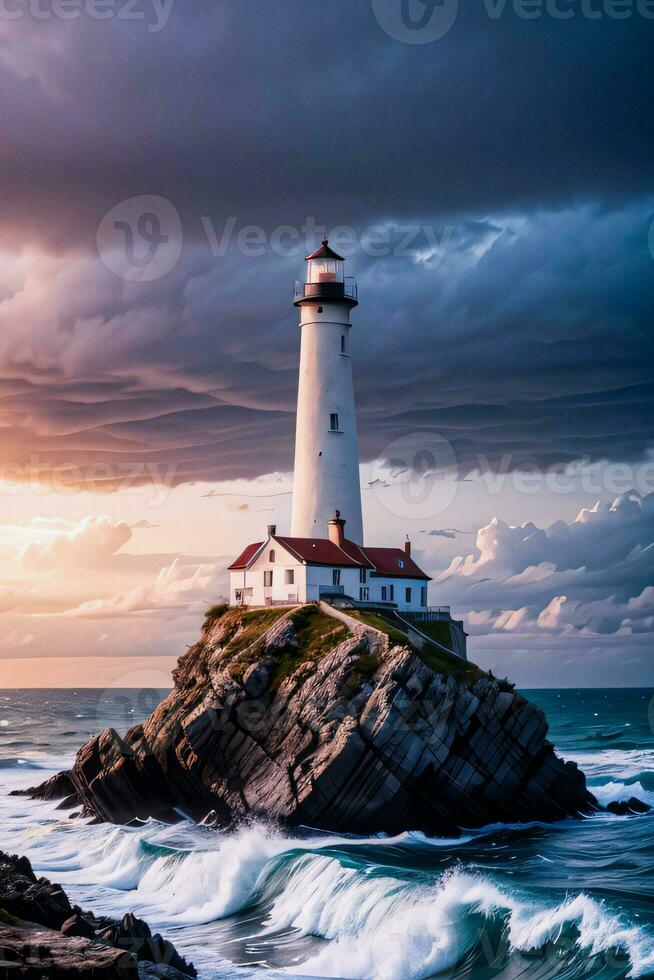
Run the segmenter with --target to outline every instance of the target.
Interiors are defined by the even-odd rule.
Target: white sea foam
[[[76,869],[58,875],[62,884],[78,884],[92,881],[98,885],[104,885],[122,891],[131,891],[137,888],[142,877],[146,860],[142,848],[142,836],[138,833],[126,831],[122,828],[114,828],[104,840],[100,840],[91,846]]]
[[[630,956],[633,976],[639,976],[654,969],[654,944],[644,931],[628,924],[597,902],[583,894],[557,905],[540,909],[525,899],[511,895],[487,880],[461,873],[444,876],[438,886],[427,888],[414,887],[385,877],[366,877],[323,857],[305,859],[275,902],[268,924],[270,930],[293,928],[331,940],[318,954],[288,972],[309,976],[350,978],[356,980],[420,980],[452,967],[478,944],[495,917],[506,923],[511,948],[523,952],[534,952],[557,940],[565,929],[576,928],[578,947],[593,956],[617,948]]]
[[[253,826],[231,835],[221,835],[190,823],[167,828],[153,820],[134,828],[112,828],[73,823],[51,803],[2,800],[15,818],[11,831],[20,830],[21,843],[7,844],[0,830],[0,846],[25,849],[39,870],[68,887],[79,888],[90,906],[107,913],[135,910],[159,929],[195,927],[242,912],[256,902],[268,913],[260,940],[274,943],[276,934],[290,931],[327,940],[317,953],[288,972],[305,976],[381,980],[421,980],[458,963],[490,935],[496,948],[503,927],[513,950],[529,953],[557,942],[563,934],[589,957],[618,947],[628,953],[634,978],[654,971],[654,944],[647,932],[583,893],[557,903],[531,897],[520,889],[460,870],[437,878],[434,872],[417,877],[377,865],[345,860],[337,852],[350,846],[450,848],[491,833],[492,827],[458,840],[431,840],[418,833],[366,840],[317,836],[307,839],[287,838],[262,826]],[[606,775],[606,782],[591,788],[603,802],[635,795],[648,802],[652,796],[636,781],[624,782]],[[639,754],[638,765],[651,770],[651,760]],[[602,752],[601,767],[608,766],[608,750]]]
[[[654,764],[654,752],[650,749],[638,749],[620,750],[618,746],[608,748],[574,752],[566,750],[565,755],[566,760],[576,762],[588,778],[604,777],[615,778],[618,773],[620,778],[629,779],[647,771],[652,772]]]
[[[215,849],[180,855],[158,857],[149,867],[139,883],[136,896],[143,905],[158,907],[163,917],[176,925],[205,923],[231,915],[245,908],[250,901],[260,876],[271,859],[289,849],[289,841],[258,828],[251,828],[230,836],[218,837]]]
[[[618,781],[610,781],[601,785],[591,785],[589,788],[601,804],[605,806],[611,802],[628,801],[631,797],[635,797],[653,807],[654,807],[654,792],[644,789],[640,782],[626,783]]]

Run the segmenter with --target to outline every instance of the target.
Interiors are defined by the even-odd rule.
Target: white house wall
[[[264,606],[269,602],[288,602],[294,600],[300,603],[306,602],[306,566],[285,549],[277,542],[268,542],[251,567],[244,571],[240,570],[230,572],[230,602],[237,605],[236,590],[245,590],[244,605]],[[264,586],[264,573],[268,571],[272,572],[273,586],[269,587]],[[285,571],[293,571],[295,580],[293,584],[287,584],[285,580]],[[275,562],[270,561],[270,550],[275,550]],[[251,589],[251,594],[247,593]]]
[[[375,578],[368,570],[365,583],[360,581],[360,568],[335,568],[331,566],[306,565],[277,543],[268,543],[249,569],[230,572],[230,602],[234,605],[239,604],[237,592],[244,592],[243,602],[247,605],[264,606],[271,602],[315,602],[334,589],[334,570],[339,572],[337,585],[342,593],[357,600],[362,598],[361,588],[367,588],[370,602],[394,601],[400,611],[418,611],[424,607],[422,600],[422,590],[427,584],[424,580],[404,578]],[[264,586],[264,572],[272,572],[272,586]],[[286,583],[286,571],[293,571],[294,584]],[[411,602],[406,602],[406,588],[411,588]],[[270,550],[275,550],[275,562],[270,561]],[[390,586],[394,589],[394,599],[390,598]],[[382,588],[386,588],[386,600],[382,598]]]
[[[329,566],[307,566],[307,601],[318,601],[321,596],[320,589],[329,589],[333,587],[333,574],[335,569]],[[343,594],[357,598],[359,594],[359,568],[343,568],[338,570],[340,574],[340,584],[343,589]]]

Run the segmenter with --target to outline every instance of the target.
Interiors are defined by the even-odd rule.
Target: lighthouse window
[[[330,416],[330,430],[335,432],[339,431],[339,417],[337,413],[332,413]]]
[[[341,337],[341,351],[342,355],[347,353],[347,338],[345,334],[344,333]]]

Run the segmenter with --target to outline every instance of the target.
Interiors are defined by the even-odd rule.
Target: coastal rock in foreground
[[[146,977],[185,980],[196,977],[196,970],[179,955],[173,945],[158,935],[153,936],[147,924],[132,915],[126,915],[121,922],[94,915],[72,906],[61,887],[35,875],[28,858],[11,856],[0,852],[0,978],[8,977],[60,980],[140,980]]]
[[[273,819],[284,824],[366,834],[412,830],[440,834],[501,821],[552,821],[598,808],[577,765],[559,760],[547,738],[548,725],[542,712],[507,684],[436,648],[414,651],[395,630],[350,629],[311,605],[294,610],[217,610],[206,621],[200,641],[181,659],[174,674],[175,688],[144,724],[133,727],[123,739],[113,730],[104,731],[81,748],[69,780],[62,779],[62,793],[73,788],[87,815],[119,824],[152,816],[171,820],[186,815],[226,827],[251,818]]]

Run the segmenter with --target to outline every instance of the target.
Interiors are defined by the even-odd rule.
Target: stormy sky
[[[477,474],[523,467],[627,466],[624,493],[654,491],[635,477],[651,459],[653,382],[651,333],[654,304],[654,187],[651,180],[654,11],[645,2],[619,5],[605,0],[561,0],[540,6],[493,2],[426,4],[421,0],[262,0],[113,3],[70,2],[15,0],[0,12],[1,169],[0,194],[0,462],[7,476],[32,496],[4,495],[2,525],[23,528],[18,551],[2,556],[38,579],[55,535],[83,536],[104,513],[120,527],[123,484],[164,483],[188,500],[232,480],[241,488],[292,470],[298,339],[292,289],[324,229],[347,257],[362,298],[352,337],[363,465],[385,458],[397,440],[439,436],[450,444],[462,484],[456,513],[409,530],[437,532],[465,524],[466,537],[425,533],[425,562],[475,617],[477,630],[518,631],[624,633],[629,611],[564,617],[565,604],[538,620],[565,585],[567,602],[578,602],[589,556],[580,555],[577,580],[548,553],[497,573],[504,597],[486,585],[469,595],[485,550],[475,535],[496,515],[510,528],[532,520],[542,530],[620,495],[603,486],[595,495],[579,487],[564,501],[546,489],[538,496],[489,498]],[[210,542],[212,520],[178,502],[152,535],[162,568],[191,552],[199,569],[237,546],[229,536]],[[569,579],[532,603],[510,579],[547,561]],[[635,582],[614,600],[620,609],[652,583],[652,560],[642,556]],[[114,583],[95,595],[57,595],[55,614],[122,593]],[[32,653],[38,629],[12,622],[8,649]],[[642,505],[634,548],[651,546],[651,507]],[[67,495],[50,485],[56,468],[68,468]],[[609,601],[618,592],[607,582],[590,601]],[[634,634],[648,632],[648,598]],[[635,679],[653,675],[640,652]],[[45,528],[32,522],[44,517],[71,523]],[[9,602],[27,620],[31,605]],[[419,37],[421,18],[437,36]],[[384,527],[370,506],[370,527]],[[6,572],[5,595],[17,588]],[[130,579],[127,589],[153,587]],[[254,524],[235,524],[247,537]]]

